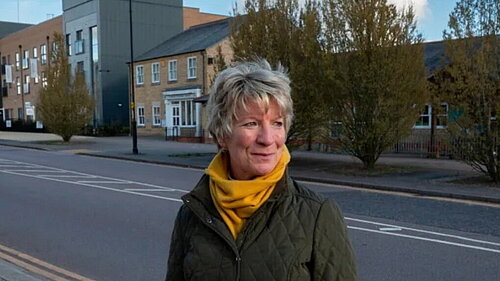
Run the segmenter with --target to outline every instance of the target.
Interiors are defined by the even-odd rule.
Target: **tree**
[[[327,77],[331,84],[331,94],[328,100],[332,109],[331,119],[342,124],[342,133],[339,139],[344,150],[361,160],[365,168],[373,168],[380,155],[392,147],[401,139],[409,134],[427,97],[422,40],[422,36],[417,32],[414,13],[411,6],[406,9],[398,10],[395,5],[388,4],[386,0],[326,0],[323,9],[325,32],[324,36],[329,53],[328,60],[330,67]]]
[[[456,156],[472,166],[473,168],[486,174],[495,182],[500,182],[500,129],[497,118],[500,111],[500,17],[498,0],[461,0],[456,5],[449,18],[448,29],[443,32],[446,45],[445,52],[449,64],[436,78],[440,91],[436,93],[440,96],[441,100],[450,104],[452,118],[447,127]]]
[[[78,72],[73,76],[69,67],[67,53],[64,47],[64,41],[62,35],[54,33],[55,46],[57,46],[52,53],[52,58],[50,66],[46,68],[47,78],[47,84],[40,90],[37,106],[39,117],[49,131],[62,137],[63,141],[69,142],[72,136],[76,134],[81,133],[83,128],[91,121],[94,107],[94,103],[92,97],[90,96],[82,73]]]
[[[215,78],[216,78],[218,74],[228,67],[228,64],[226,63],[226,59],[223,53],[221,45],[217,45],[216,49],[217,53],[217,55],[215,58],[215,60],[213,68],[213,73],[210,78],[210,86],[215,82]]]
[[[292,41],[293,47],[291,51],[290,69],[290,73],[293,89],[292,93],[295,107],[295,118],[293,130],[295,134],[294,138],[304,139],[308,150],[312,150],[312,143],[316,140],[323,140],[328,122],[328,106],[325,102],[325,96],[328,92],[327,84],[325,82],[325,71],[328,67],[325,63],[325,54],[322,39],[322,28],[320,3],[316,1],[306,1],[305,6],[301,9],[298,26],[292,36]]]
[[[234,10],[236,16],[232,26],[230,39],[235,58],[245,60],[253,59],[256,57],[261,57],[266,59],[272,64],[282,63],[285,67],[290,67],[290,51],[293,47],[292,40],[292,33],[297,26],[298,10],[297,0],[246,0],[243,15]]]
[[[236,58],[246,60],[258,57],[266,58],[272,64],[279,63],[288,68],[292,83],[291,85],[295,111],[295,120],[289,132],[288,139],[288,144],[293,146],[292,140],[305,139],[310,150],[313,140],[321,135],[327,117],[324,111],[322,74],[324,70],[323,63],[323,52],[320,44],[321,32],[321,22],[318,1],[307,0],[304,8],[300,9],[297,0],[246,0],[243,15],[237,14],[231,33],[231,44]]]

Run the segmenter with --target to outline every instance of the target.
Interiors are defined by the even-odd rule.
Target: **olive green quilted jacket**
[[[346,281],[357,280],[356,269],[353,252],[346,231],[346,227],[339,209],[332,201],[323,199],[316,194],[293,181],[286,175],[278,183],[273,194],[247,222],[235,241],[213,204],[208,187],[209,177],[204,175],[193,191],[183,197],[184,204],[179,210],[172,235],[166,281],[173,281],[241,281],[300,281],[304,280],[319,281]]]

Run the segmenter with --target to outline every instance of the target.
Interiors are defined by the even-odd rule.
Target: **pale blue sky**
[[[62,11],[62,0],[0,0],[0,21],[6,21],[36,24],[46,20],[53,16],[61,15]],[[442,39],[442,31],[446,28],[449,14],[455,5],[456,0],[388,0],[401,6],[411,2],[416,6],[418,16],[419,14],[418,23],[419,31],[423,34],[426,41],[436,41]],[[184,6],[200,8],[201,12],[229,15],[232,11],[232,6],[235,1],[241,2],[244,0],[184,0]]]

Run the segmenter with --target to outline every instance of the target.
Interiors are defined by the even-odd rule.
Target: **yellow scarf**
[[[290,160],[290,155],[285,145],[281,157],[276,166],[269,174],[255,178],[251,180],[230,180],[228,174],[228,162],[227,155],[220,153],[216,155],[205,172],[210,178],[209,186],[212,199],[216,208],[231,232],[235,240],[246,221],[271,195],[277,183],[282,177]]]

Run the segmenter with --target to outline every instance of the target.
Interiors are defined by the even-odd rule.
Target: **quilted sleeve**
[[[358,280],[356,271],[356,267],[354,255],[347,233],[347,229],[340,210],[334,202],[327,200],[322,203],[319,211],[315,226],[312,259],[312,280],[317,281],[353,281]]]
[[[182,214],[185,207],[184,204],[179,211],[176,218],[170,244],[170,248],[168,262],[167,270],[166,281],[183,281],[184,279],[183,265],[184,257],[184,246],[183,237],[184,229],[183,225],[186,221]]]

